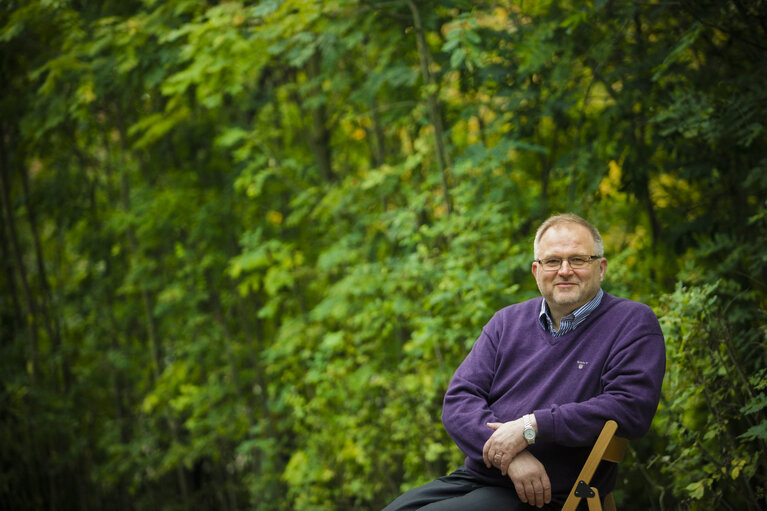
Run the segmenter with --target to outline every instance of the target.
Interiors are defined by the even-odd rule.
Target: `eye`
[[[583,257],[573,257],[569,259],[569,263],[573,266],[581,266],[585,265],[588,261],[589,260]]]
[[[552,258],[548,259],[542,260],[544,267],[553,268],[558,268],[561,266],[561,262],[562,260],[558,258]]]

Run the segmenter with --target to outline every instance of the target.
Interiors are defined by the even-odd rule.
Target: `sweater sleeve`
[[[486,325],[467,357],[456,370],[444,398],[442,420],[446,430],[457,445],[468,457],[483,463],[482,451],[485,443],[493,432],[485,423],[498,421],[489,406],[488,398],[494,377],[497,346],[487,332],[488,327]]]
[[[535,415],[538,428],[538,439],[542,442],[551,442],[571,446],[586,445],[592,443],[606,419],[614,419],[619,425],[618,435],[631,439],[639,438],[648,431],[659,402],[662,382],[665,371],[665,344],[657,319],[650,308],[638,303],[639,308],[632,313],[641,315],[640,321],[631,321],[631,326],[619,325],[621,331],[616,336],[604,365],[600,382],[602,391],[593,397],[582,402],[566,403],[536,410]]]

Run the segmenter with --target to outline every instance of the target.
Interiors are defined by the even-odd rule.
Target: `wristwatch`
[[[523,416],[523,422],[524,426],[523,435],[528,444],[531,445],[535,443],[536,433],[535,429],[533,428],[531,420],[531,416],[528,414]]]

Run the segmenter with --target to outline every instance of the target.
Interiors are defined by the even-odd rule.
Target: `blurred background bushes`
[[[602,0],[525,2],[293,0],[252,2],[11,0],[0,5],[0,261],[0,365],[3,379],[0,410],[0,507],[10,509],[91,510],[378,510],[402,491],[454,469],[463,459],[440,425],[442,396],[450,377],[495,309],[537,295],[530,269],[534,228],[552,212],[574,211],[594,221],[603,231],[609,263],[606,291],[651,304],[666,331],[669,361],[662,402],[649,436],[633,445],[617,494],[621,509],[764,509],[767,472],[765,301],[767,294],[767,5],[762,0],[639,2]]]

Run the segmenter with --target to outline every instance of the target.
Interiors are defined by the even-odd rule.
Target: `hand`
[[[512,482],[521,501],[540,508],[551,501],[551,484],[545,469],[538,459],[525,449],[513,459],[508,468],[508,475]]]
[[[504,477],[507,473],[507,469],[513,458],[527,447],[527,443],[523,436],[523,432],[524,426],[521,418],[516,420],[504,423],[487,423],[488,427],[495,431],[483,446],[483,459],[488,469],[492,466],[500,469]]]

